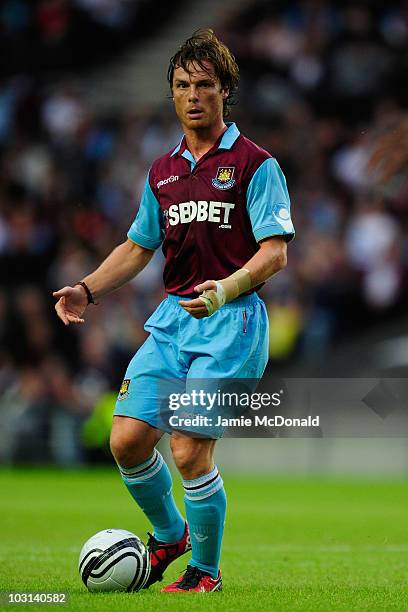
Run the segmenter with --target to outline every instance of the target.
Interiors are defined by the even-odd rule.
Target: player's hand
[[[208,312],[207,307],[201,299],[197,298],[192,300],[186,301],[179,301],[180,306],[193,317],[197,319],[201,319],[210,316]],[[215,281],[209,280],[194,287],[194,291],[200,294],[205,290],[216,289],[216,285]]]
[[[86,293],[80,285],[73,287],[67,286],[53,293],[53,296],[59,300],[54,306],[58,316],[67,327],[70,323],[81,324],[85,323],[82,316],[88,304]]]

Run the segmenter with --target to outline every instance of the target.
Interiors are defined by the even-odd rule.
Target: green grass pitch
[[[149,525],[130,498],[113,465],[110,469],[76,471],[38,470],[0,470],[0,510],[1,526],[0,549],[0,590],[55,592],[65,591],[70,595],[67,610],[119,611],[182,610],[266,610],[408,610],[408,532],[407,525],[408,483],[400,481],[305,479],[224,476],[229,503],[222,559],[224,592],[211,594],[177,595],[159,593],[160,584],[140,593],[91,594],[87,592],[77,573],[77,561],[80,548],[86,539],[101,529],[112,527],[129,529],[144,539]],[[176,578],[184,568],[189,557],[185,556],[169,567],[163,585]],[[182,489],[176,478],[175,494],[182,507]],[[24,607],[7,605],[3,610],[20,609]],[[44,609],[44,606],[25,606],[24,609]]]

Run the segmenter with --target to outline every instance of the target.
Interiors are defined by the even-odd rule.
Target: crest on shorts
[[[216,177],[212,179],[212,185],[218,189],[225,190],[230,188],[235,185],[236,181],[233,177],[235,171],[235,167],[219,167],[217,171]]]
[[[124,379],[121,386],[118,397],[118,400],[122,400],[127,398],[129,395],[129,388],[131,380],[132,379]]]

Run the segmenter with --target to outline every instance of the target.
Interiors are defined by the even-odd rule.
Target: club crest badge
[[[124,379],[121,386],[118,397],[118,400],[123,400],[129,397],[129,388],[131,381],[131,379]]]
[[[223,190],[229,189],[234,186],[236,182],[233,176],[235,171],[235,167],[219,167],[217,171],[216,177],[212,179],[212,185],[218,189]]]

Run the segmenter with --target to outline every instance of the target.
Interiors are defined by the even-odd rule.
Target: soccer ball
[[[111,591],[137,591],[143,588],[149,578],[151,566],[149,552],[143,542],[134,533],[121,529],[107,529],[97,533],[88,540],[81,549],[79,560],[79,572],[86,587],[92,592]]]

